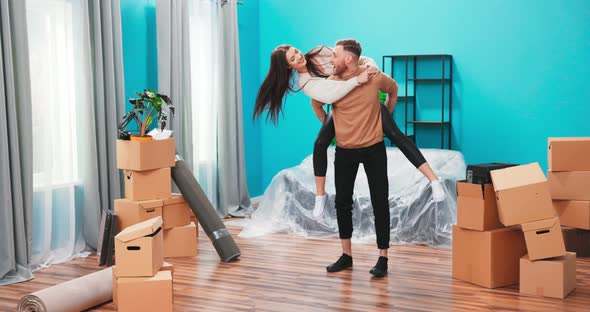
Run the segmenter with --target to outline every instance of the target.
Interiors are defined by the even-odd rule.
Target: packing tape
[[[227,229],[228,228],[224,228],[222,229],[221,229],[214,231],[209,235],[211,240],[217,240],[224,237],[229,236],[231,235]]]

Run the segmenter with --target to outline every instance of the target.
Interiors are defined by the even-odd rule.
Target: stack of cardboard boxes
[[[163,218],[164,258],[175,257],[184,257],[197,256],[197,243],[195,237],[198,233],[197,227],[198,223],[187,203],[181,195],[171,193],[171,169],[175,164],[175,139],[170,139],[139,142],[117,140],[117,164],[119,168],[124,170],[125,186],[125,198],[115,200],[115,212],[118,217],[118,226],[120,231],[139,222],[159,216]]]
[[[577,257],[590,257],[590,138],[548,138],[548,177],[552,199],[561,223],[567,251],[577,252]]]
[[[146,141],[117,141],[117,167],[123,170],[125,182],[125,198],[115,200],[114,207],[118,222],[117,227],[120,232],[115,239],[115,256],[116,266],[113,270],[113,301],[120,311],[138,311],[142,310],[172,311],[172,265],[163,265],[163,259],[170,257],[188,257],[197,255],[197,243],[195,235],[198,231],[196,218],[191,219],[192,212],[182,196],[178,194],[172,194],[171,169],[175,164],[175,139]],[[150,292],[155,295],[149,297]],[[144,300],[147,296],[151,300]],[[170,295],[168,299],[168,286]]]
[[[163,258],[163,248],[162,218],[159,216],[128,227],[115,237],[115,252],[116,264],[113,268],[113,301],[120,311],[173,311],[173,276],[173,267],[169,264],[164,265]]]
[[[470,184],[463,181],[457,182],[458,202],[458,221],[453,230],[453,278],[490,288],[502,287],[520,283],[520,292],[545,296],[564,298],[575,286],[575,254],[566,253],[561,228],[552,203],[548,181],[537,163],[490,171],[493,184]],[[557,270],[550,268],[562,268]]]

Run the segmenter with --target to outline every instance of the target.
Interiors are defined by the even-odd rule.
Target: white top
[[[312,98],[323,103],[333,103],[339,100],[359,85],[357,78],[357,76],[345,81],[328,80],[321,77],[314,77],[307,73],[299,73],[297,83],[298,87],[307,95]],[[324,46],[320,46],[320,53],[314,57],[313,61],[320,65],[326,75],[331,75],[333,72],[333,67],[329,62],[332,55],[332,49]],[[369,65],[377,67],[373,59],[362,56],[359,62],[364,65]]]

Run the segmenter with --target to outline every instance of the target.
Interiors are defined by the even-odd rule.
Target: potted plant
[[[173,116],[175,108],[172,104],[171,99],[166,95],[155,92],[157,91],[145,89],[143,93],[135,92],[140,98],[133,98],[128,100],[134,107],[124,115],[122,124],[119,127],[119,138],[126,140],[130,139],[133,141],[145,141],[150,140],[153,138],[146,134],[153,121],[157,119],[158,123],[158,127],[162,130],[165,128],[167,120],[167,114],[163,110],[163,106],[166,105]],[[137,123],[139,131],[138,135],[134,135],[124,129],[132,119]]]

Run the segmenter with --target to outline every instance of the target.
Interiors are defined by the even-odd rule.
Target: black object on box
[[[488,184],[492,183],[490,171],[500,169],[516,166],[516,164],[500,163],[486,163],[482,164],[467,165],[466,177],[466,181],[469,183],[478,184]]]

